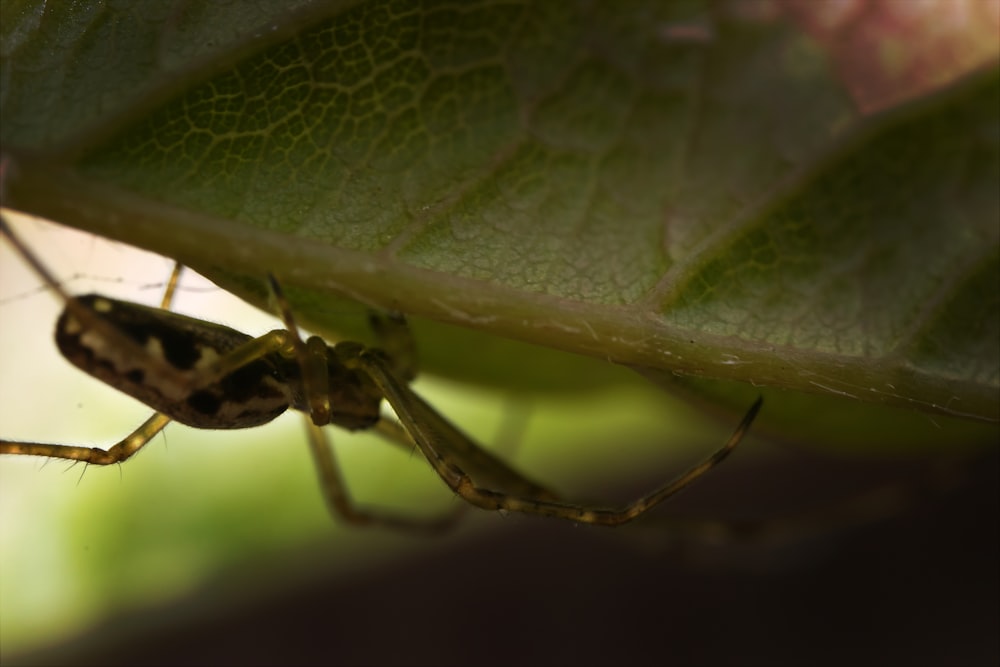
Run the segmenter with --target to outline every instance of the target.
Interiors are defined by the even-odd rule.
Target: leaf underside
[[[625,364],[651,375],[729,379],[989,421],[1000,420],[1000,194],[1000,92],[996,65],[880,117],[859,114],[824,47],[786,21],[753,21],[698,2],[585,3],[581,2],[362,2],[184,3],[132,0],[133,11],[37,2],[4,3],[2,29],[4,204],[176,257],[253,302],[267,303],[262,278],[270,270],[287,285],[300,318],[317,329],[356,335],[341,299],[415,316],[425,363],[430,369],[500,383],[578,384],[568,364],[539,360],[532,347],[484,340],[475,330]]]

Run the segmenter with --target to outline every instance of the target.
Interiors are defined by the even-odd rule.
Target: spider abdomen
[[[113,326],[146,351],[146,355],[138,356],[107,342],[99,331],[80,325],[70,308],[65,309],[56,324],[56,342],[63,355],[78,368],[180,422],[193,427],[208,429],[239,429],[265,424],[284,412],[291,405],[291,393],[282,371],[285,365],[273,355],[267,355],[246,364],[208,385],[198,386],[197,377],[208,365],[239,346],[252,340],[250,336],[225,326],[191,318],[168,311],[92,294],[78,297],[76,301]],[[169,377],[160,372],[164,364],[175,371]]]

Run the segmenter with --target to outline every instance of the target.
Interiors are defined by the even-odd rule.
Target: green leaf
[[[261,277],[271,270],[290,288],[297,313],[317,330],[363,336],[342,298],[414,316],[426,369],[512,387],[573,387],[606,381],[613,373],[578,369],[574,356],[539,352],[531,343],[640,368],[648,375],[726,379],[994,422],[1000,419],[1000,291],[997,287],[1000,156],[997,67],[877,117],[858,113],[824,46],[788,22],[716,11],[704,3],[464,2],[255,3],[253,10],[190,2],[176,12],[164,3],[134,0],[131,11],[36,2],[6,2],[3,10],[4,204],[174,256],[259,305],[267,300]]]

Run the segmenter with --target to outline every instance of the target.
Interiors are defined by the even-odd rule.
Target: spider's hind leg
[[[446,484],[466,501],[482,509],[519,512],[568,520],[579,523],[613,526],[629,522],[690,485],[729,455],[749,428],[762,404],[761,397],[755,401],[725,444],[705,460],[656,490],[621,508],[590,507],[564,502],[546,489],[496,459],[435,411],[406,385],[395,378],[385,359],[376,351],[361,352],[355,363],[366,371],[379,387],[426,458]]]

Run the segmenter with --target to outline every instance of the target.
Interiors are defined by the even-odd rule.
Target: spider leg
[[[377,524],[392,528],[432,533],[442,532],[452,527],[468,507],[462,503],[453,511],[438,517],[424,518],[396,515],[381,509],[373,510],[359,508],[349,494],[332,446],[322,427],[328,423],[331,410],[327,357],[330,349],[321,339],[315,336],[303,341],[291,312],[290,307],[276,278],[269,274],[268,280],[287,332],[290,346],[298,360],[305,392],[309,406],[309,414],[306,423],[309,445],[319,474],[321,489],[330,511],[350,523],[358,525]],[[407,431],[393,420],[382,417],[371,427],[393,444],[412,451],[414,444]]]
[[[287,300],[281,287],[275,276],[269,273],[267,279],[285,328],[287,346],[297,359],[302,376],[303,391],[308,402],[310,418],[315,425],[322,426],[330,422],[332,412],[327,364],[327,345],[320,338],[313,336],[307,341],[303,341]]]
[[[321,488],[330,512],[355,525],[381,525],[389,528],[430,533],[440,533],[452,528],[465,511],[468,505],[461,503],[452,511],[437,517],[424,518],[398,515],[379,509],[366,509],[358,507],[350,496],[335,456],[333,448],[323,428],[306,419],[306,424],[310,449],[319,472]]]
[[[184,267],[180,262],[175,262],[169,279],[168,280],[161,302],[160,307],[165,310],[169,310],[172,304],[180,280],[180,276]]]
[[[419,452],[419,449],[404,427],[396,420],[386,416],[382,415],[379,420],[371,429],[377,433],[387,442],[404,450],[409,453]]]
[[[89,447],[31,442],[0,440],[0,454],[41,456],[83,462],[96,465],[108,465],[125,461],[142,448],[172,420],[166,415],[156,412],[131,433],[107,450]],[[4,235],[49,288],[53,289],[65,304],[77,304],[76,311],[86,311],[84,318],[90,318],[89,310],[82,306],[65,291],[55,278],[13,232],[4,217],[0,215],[0,234]],[[165,310],[170,307],[183,265],[176,263],[161,301],[162,306]],[[91,319],[101,319],[95,316]]]
[[[288,333],[282,330],[269,332],[235,348],[204,369],[193,372],[181,372],[161,356],[150,353],[135,341],[117,328],[114,323],[82,301],[68,294],[55,277],[12,230],[4,216],[0,215],[0,235],[5,236],[15,249],[42,280],[59,298],[80,327],[95,333],[90,343],[121,356],[131,355],[133,359],[140,359],[151,376],[155,372],[160,387],[179,396],[188,395],[270,352],[283,351],[288,347]],[[44,456],[104,465],[123,462],[137,452],[172,420],[166,415],[157,411],[134,431],[107,450],[82,446],[0,440],[0,454]],[[181,264],[175,264],[161,303],[164,309],[168,308],[172,301],[182,268]]]
[[[755,401],[725,444],[708,458],[665,485],[620,509],[583,506],[559,501],[555,496],[482,450],[464,434],[437,413],[406,385],[395,378],[383,357],[375,351],[366,350],[360,353],[357,361],[379,387],[427,459],[446,484],[470,503],[484,509],[511,511],[565,519],[579,523],[612,526],[628,522],[685,488],[720,462],[735,448],[753,421],[762,403],[762,397]],[[483,480],[504,490],[495,490],[478,485],[462,466],[474,468],[461,456],[470,452],[479,452],[473,462]]]
[[[404,426],[399,421],[383,414],[377,423],[370,429],[377,433],[387,442],[401,449],[410,454],[418,454],[422,456],[422,452],[411,437]],[[517,410],[515,414],[509,415],[496,437],[496,449],[503,452],[507,455],[513,455],[516,451],[527,423],[527,412],[523,410]],[[476,452],[480,451],[477,447]]]
[[[81,461],[97,465],[105,465],[123,462],[137,452],[171,421],[170,417],[157,411],[134,431],[108,450],[70,445],[0,440],[0,454],[19,455],[32,455]],[[221,358],[203,373],[181,377],[182,384],[171,385],[181,394],[188,395],[203,386],[209,385],[219,377],[259,358],[263,351],[271,351],[285,345],[287,337],[284,331],[272,331],[241,346]],[[118,334],[117,338],[129,339]]]
[[[155,413],[134,431],[109,449],[92,448],[79,446],[0,440],[0,454],[29,455],[78,461],[96,465],[108,465],[125,461],[145,445],[172,420],[162,413]]]
[[[449,422],[394,375],[383,355],[378,350],[362,350],[356,361],[372,378],[396,413],[408,433],[432,466],[452,489],[474,504],[483,506],[461,491],[470,481],[470,474],[493,486],[504,489],[509,494],[554,501],[559,497],[546,487],[530,479],[481,447]],[[500,509],[488,505],[490,509]]]

